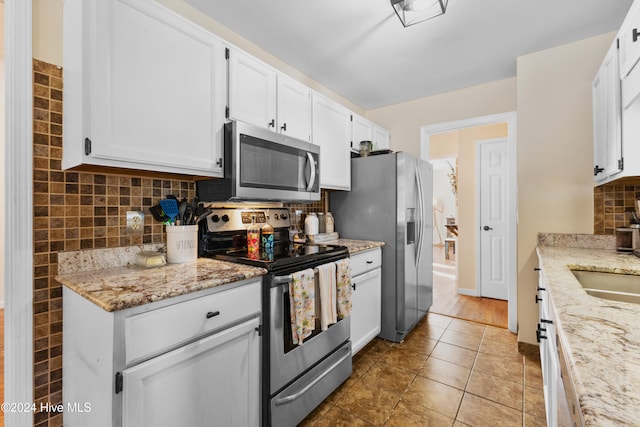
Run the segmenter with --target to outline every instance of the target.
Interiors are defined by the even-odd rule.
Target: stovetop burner
[[[199,237],[199,256],[207,257],[266,268],[269,272],[280,271],[293,267],[303,268],[348,257],[348,251],[346,247],[327,244],[310,244],[290,243],[289,238],[290,216],[287,208],[262,208],[240,209],[217,208],[212,209],[207,219],[200,224]],[[256,223],[260,228],[267,220],[274,228],[274,245],[272,251],[261,248],[259,252],[254,254],[247,251],[246,232],[247,227],[251,225],[252,217],[256,219]]]
[[[342,246],[309,244],[297,244],[296,243],[275,243],[273,250],[266,250],[262,248],[259,253],[255,254],[250,253],[245,249],[235,249],[229,250],[223,253],[215,254],[214,258],[228,261],[241,263],[265,268],[270,271],[290,266],[308,262],[317,262],[327,258],[333,258],[339,256],[345,257],[348,256],[348,249]]]

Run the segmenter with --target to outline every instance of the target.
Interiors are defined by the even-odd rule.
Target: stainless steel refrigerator
[[[351,159],[351,191],[330,193],[330,208],[335,220],[336,230],[345,238],[384,241],[382,271],[382,325],[379,337],[396,342],[401,342],[407,334],[426,313],[432,304],[433,298],[432,259],[433,254],[432,219],[433,172],[431,164],[403,152]]]

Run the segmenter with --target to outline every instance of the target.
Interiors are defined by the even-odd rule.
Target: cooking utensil
[[[192,222],[193,217],[191,207],[191,205],[187,204],[182,217],[182,225],[193,225]]]
[[[188,205],[186,199],[184,199],[180,202],[178,210],[178,216],[177,221],[180,221],[180,224],[185,225],[188,223],[184,222],[184,217],[186,209]]]
[[[166,222],[169,218],[167,217],[162,209],[162,208],[159,204],[149,208],[149,212],[151,213],[155,220],[162,222]]]
[[[179,212],[177,201],[173,199],[164,199],[160,201],[160,205],[162,209],[165,214],[169,219],[168,221],[171,225],[175,224],[175,219]],[[165,225],[167,222],[165,220]]]

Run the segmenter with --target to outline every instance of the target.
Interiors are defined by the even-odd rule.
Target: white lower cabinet
[[[84,407],[87,402],[90,406],[90,411],[67,411],[64,416],[65,426],[121,426],[130,427],[172,425],[199,426],[258,426],[260,421],[260,340],[261,290],[260,279],[251,279],[215,289],[210,289],[114,312],[107,312],[67,288],[63,288],[64,307],[63,364],[64,375],[63,394],[65,407]]]
[[[381,248],[371,250],[351,256],[352,276],[352,305],[351,328],[352,354],[355,354],[380,333],[381,329]]]
[[[259,325],[259,318],[254,318],[248,321],[132,367],[124,370],[123,377],[123,426],[137,427],[142,426],[180,425],[189,426],[209,425],[232,426],[258,426],[258,412],[254,409],[259,407],[259,366],[255,362],[259,354],[259,338],[255,330]]]
[[[580,427],[584,424],[580,414],[572,378],[567,366],[562,344],[557,329],[557,318],[554,307],[549,294],[548,285],[543,274],[540,269],[539,282],[535,301],[539,304],[539,322],[537,328],[537,336],[540,347],[540,351],[546,419],[547,426],[552,427],[564,426]]]

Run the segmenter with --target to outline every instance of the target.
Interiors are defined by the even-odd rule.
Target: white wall
[[[519,341],[536,343],[535,330],[538,308],[534,301],[538,276],[534,269],[537,265],[536,249],[538,232],[593,233],[594,219],[593,188],[592,96],[591,87],[593,78],[616,34],[608,33],[521,57],[517,61],[518,134],[517,165],[518,193],[518,305]]]

